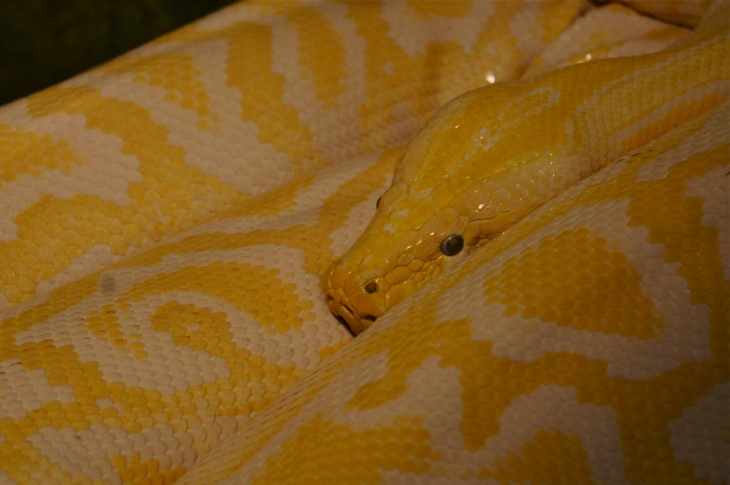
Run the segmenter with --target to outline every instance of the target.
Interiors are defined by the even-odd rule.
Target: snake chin
[[[366,315],[360,316],[350,303],[340,288],[335,290],[330,290],[326,292],[326,301],[329,308],[334,315],[340,317],[346,322],[353,334],[358,335],[371,326],[376,321],[377,317],[373,315]]]

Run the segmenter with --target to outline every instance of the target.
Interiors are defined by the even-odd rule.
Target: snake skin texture
[[[655,54],[583,63],[517,82],[503,83],[468,92],[443,106],[413,138],[396,167],[392,184],[377,203],[379,210],[361,237],[326,275],[324,287],[331,310],[344,318],[356,334],[369,327],[376,319],[455,264],[566,189],[663,134],[728,101],[729,51],[725,36],[729,29],[726,9],[706,16],[703,25],[682,42]],[[653,96],[637,100],[637,94],[651,88]],[[451,240],[451,250],[443,245]]]
[[[278,483],[703,484],[730,483],[730,96],[727,22],[730,3],[633,1],[622,4],[561,1],[241,2],[68,81],[0,109],[0,484],[269,484]],[[406,144],[441,106],[465,92],[491,84],[496,88],[561,77],[559,68],[615,57],[617,77],[646,54],[667,60],[643,88],[614,106],[623,152],[514,221],[387,312],[357,338],[330,311],[325,293],[331,267],[351,249],[378,211],[375,206],[412,149]],[[513,115],[503,123],[531,130],[529,118]],[[657,105],[648,113],[635,108],[644,99]],[[603,127],[595,126],[596,141],[608,144]],[[685,89],[666,95],[683,75]]]

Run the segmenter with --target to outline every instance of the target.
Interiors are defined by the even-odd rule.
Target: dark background
[[[234,2],[236,0],[1,0],[0,5],[0,105],[4,104],[64,80],[134,48],[163,34]]]

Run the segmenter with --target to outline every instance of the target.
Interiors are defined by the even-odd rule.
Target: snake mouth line
[[[336,295],[329,291],[325,294],[327,304],[331,312],[345,321],[355,335],[359,334],[374,324],[378,317],[371,314],[366,314],[360,315],[346,303],[341,300],[341,294]]]
[[[355,335],[361,333],[364,329],[359,317],[346,305],[337,300],[329,291],[326,295],[326,301],[328,306],[333,314],[340,317],[345,320],[345,321]]]

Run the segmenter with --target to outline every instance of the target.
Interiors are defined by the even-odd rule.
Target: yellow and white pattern
[[[730,149],[728,3],[637,1],[602,5],[565,1],[241,2],[78,77],[0,109],[0,484],[97,483],[507,483],[728,483],[730,442]],[[614,138],[628,150],[526,215],[389,311],[357,339],[330,313],[323,289],[330,266],[348,252],[368,224],[404,153],[405,144],[441,105],[470,89],[510,81],[561,77],[558,67],[662,51],[687,56],[687,46],[715,45],[711,58],[702,49],[690,55],[694,63],[670,75],[686,77],[686,89],[644,116],[628,103],[610,106],[623,116]],[[660,68],[634,99],[657,99],[666,94]],[[656,130],[656,112],[669,128]],[[685,25],[664,23],[638,11]]]

